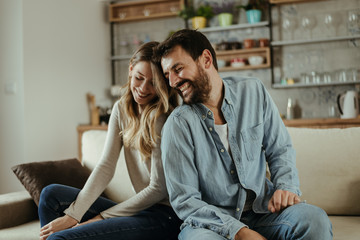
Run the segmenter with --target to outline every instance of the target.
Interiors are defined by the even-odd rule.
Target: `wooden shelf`
[[[251,24],[247,23],[241,24],[236,24],[225,27],[219,26],[211,27],[200,29],[198,30],[205,33],[206,32],[226,31],[232,30],[243,29],[261,27],[265,27],[269,25],[269,23],[268,21],[264,21],[262,22]]]
[[[217,59],[226,60],[224,61],[229,62],[234,58],[240,57],[242,58],[249,59],[247,58],[251,56],[258,55],[264,57],[264,63],[260,65],[252,66],[254,65],[244,65],[246,66],[236,68],[229,66],[224,67],[219,69],[219,72],[225,71],[229,71],[246,70],[255,69],[270,68],[270,48],[266,47],[264,48],[260,48],[242,49],[236,50],[220,51],[216,51]]]
[[[270,0],[268,1],[272,4],[284,4],[299,3],[312,2],[321,1],[325,1],[323,0]]]
[[[360,35],[353,35],[351,36],[346,36],[330,37],[314,39],[306,40],[297,40],[279,41],[272,41],[271,44],[273,47],[278,46],[293,45],[308,44],[324,42],[339,41],[349,40],[353,40],[360,39]]]
[[[161,18],[168,17],[173,17],[177,16],[180,10],[184,3],[184,0],[148,0],[146,1],[136,1],[120,3],[110,4],[109,10],[110,22],[126,22],[144,20]]]
[[[358,118],[350,119],[331,118],[311,119],[305,119],[283,120],[284,124],[288,127],[310,128],[343,128],[356,127],[360,127],[360,115]]]
[[[339,85],[355,85],[360,84],[360,79],[359,81],[355,81],[339,82],[324,83],[312,84],[297,83],[286,85],[281,84],[277,83],[272,85],[273,88],[281,89],[292,88],[299,88],[316,87],[334,86]]]

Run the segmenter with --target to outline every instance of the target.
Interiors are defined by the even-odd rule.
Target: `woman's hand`
[[[70,228],[77,224],[77,220],[67,215],[62,216],[52,221],[40,229],[40,240],[46,240],[48,236],[49,236],[54,233],[62,230]]]
[[[100,215],[99,215],[95,216],[95,217],[84,222],[79,224],[77,224],[74,226],[73,227],[73,228],[84,225],[90,223],[102,220],[105,219]]]

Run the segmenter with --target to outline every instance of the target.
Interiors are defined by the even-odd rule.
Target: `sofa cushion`
[[[80,162],[76,159],[69,159],[65,160],[51,161],[38,162],[34,162],[23,164],[17,165],[11,168],[25,188],[30,194],[37,206],[38,205],[41,191],[44,187],[50,184],[55,183],[62,184],[79,188],[83,187],[90,173],[90,171],[82,166]]]
[[[34,220],[11,228],[1,229],[0,232],[0,240],[39,240],[40,224],[39,220]]]
[[[1,215],[0,222],[0,229],[16,226],[24,223],[28,222],[37,218],[37,208],[34,202],[31,197],[27,191],[22,191],[18,192],[15,192],[3,194],[0,195],[0,211]]]
[[[302,199],[307,200],[308,203],[316,205],[322,208],[330,215],[360,215],[360,127],[358,128],[336,129],[317,129],[295,128],[288,128],[296,152],[297,166],[299,171],[300,183],[300,187],[303,193]]]
[[[112,200],[116,202],[121,202],[128,199],[135,194],[135,191],[133,190],[131,181],[128,173],[123,151],[121,151],[116,167],[115,173],[113,178],[110,182],[108,186],[105,191],[106,196]],[[101,157],[106,139],[107,131],[95,130],[91,130],[83,133],[82,138],[82,164],[87,168],[92,171],[98,162]]]
[[[359,230],[360,222],[360,217],[350,216],[345,217],[343,216],[330,216],[330,221],[332,222],[333,230],[333,240],[359,240],[360,238],[360,228]]]

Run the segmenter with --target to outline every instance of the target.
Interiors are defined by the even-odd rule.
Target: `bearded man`
[[[178,238],[184,240],[195,239],[215,240],[234,239],[238,240],[277,239],[309,239],[313,240],[332,239],[331,223],[323,210],[300,200],[299,180],[295,162],[295,154],[290,137],[270,96],[260,80],[254,78],[236,77],[221,78],[217,70],[216,54],[207,38],[199,31],[183,29],[175,33],[157,47],[156,55],[169,85],[178,91],[183,100],[183,105],[175,109],[169,117],[163,129],[161,145],[163,165],[171,204],[178,216],[184,221]],[[267,164],[271,174],[271,179],[266,178]]]

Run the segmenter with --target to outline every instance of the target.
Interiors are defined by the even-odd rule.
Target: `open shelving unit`
[[[293,40],[277,41],[273,41],[273,32],[272,34],[273,28],[272,11],[271,9],[273,5],[291,4],[298,3],[305,3],[325,1],[327,0],[269,0],[270,5],[269,10],[270,39],[270,49],[271,67],[271,71],[272,87],[279,89],[298,88],[313,87],[317,87],[343,85],[360,85],[360,79],[357,81],[335,82],[327,83],[319,83],[313,84],[297,83],[285,85],[279,83],[275,83],[274,76],[274,67],[273,63],[274,59],[274,53],[273,48],[278,47],[296,45],[312,44],[328,42],[341,41],[354,41],[360,39],[360,35],[339,36],[333,37],[328,37],[312,39],[301,39]]]
[[[115,3],[111,4],[109,10],[109,14],[110,22],[120,22],[118,23],[124,22],[145,20],[150,19],[154,19],[168,17],[175,17],[183,4],[184,4],[184,0],[153,0],[151,1],[135,1],[131,2]]]
[[[266,47],[265,48],[261,48],[241,49],[237,50],[219,51],[216,52],[218,60],[219,59],[221,59],[227,61],[231,61],[231,59],[241,56],[241,57],[246,59],[251,56],[254,55],[262,56],[264,59],[264,63],[260,65],[246,65],[242,67],[234,67],[228,66],[221,68],[219,68],[219,71],[229,71],[246,70],[255,69],[270,68],[270,48]]]

